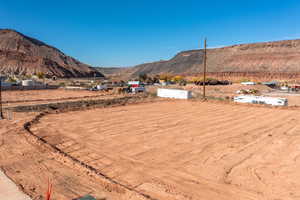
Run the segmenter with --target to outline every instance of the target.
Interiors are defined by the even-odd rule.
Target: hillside
[[[24,35],[16,31],[8,29],[0,29],[0,73],[5,74],[12,74],[23,75],[34,74],[39,72],[43,72],[49,76],[66,77],[92,77],[96,72],[96,76],[102,76],[104,75],[94,69],[88,65],[84,64],[77,60],[71,57],[66,55],[58,49],[48,45],[38,40]]]
[[[117,67],[95,67],[96,70],[103,74],[108,75],[106,76],[113,75],[117,75],[121,73],[124,73],[126,70],[129,71],[127,70],[131,71],[131,68]]]
[[[300,73],[300,40],[287,40],[285,41],[269,42],[237,45],[220,48],[208,49],[207,54],[207,60],[208,72],[217,73],[230,73],[243,74],[247,73],[266,74],[272,73],[283,74],[291,74]],[[182,74],[192,74],[201,73],[203,70],[203,50],[191,50],[181,52],[169,60],[143,64],[127,69],[127,74],[130,69],[130,76],[133,77],[137,76],[142,73],[153,74],[163,73]]]

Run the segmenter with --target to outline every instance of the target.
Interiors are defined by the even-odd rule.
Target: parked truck
[[[129,81],[128,84],[129,89],[130,87],[130,92],[132,93],[136,93],[145,92],[145,88],[143,84],[139,81]]]

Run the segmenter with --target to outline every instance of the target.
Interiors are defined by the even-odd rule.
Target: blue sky
[[[236,44],[300,38],[300,0],[210,0],[206,1],[198,0],[87,0],[59,0],[44,1],[38,0],[0,0],[0,28],[12,28],[32,37],[34,37],[60,49],[67,54],[94,66],[128,66],[148,62],[168,59],[183,50],[197,49],[203,45],[202,40],[207,36],[209,48]]]

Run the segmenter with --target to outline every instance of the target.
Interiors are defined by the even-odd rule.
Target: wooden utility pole
[[[2,80],[0,75],[0,120],[3,119],[4,119],[2,105]]]
[[[204,44],[204,54],[203,69],[203,99],[206,100],[206,72],[207,56],[207,41],[205,37]]]

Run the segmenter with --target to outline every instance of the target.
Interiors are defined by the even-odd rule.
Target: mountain
[[[228,73],[245,74],[249,73],[264,74],[274,73],[281,74],[300,74],[300,40],[286,40],[284,41],[269,42],[235,45],[221,48],[207,49],[207,71],[213,73]],[[169,60],[165,61],[161,61],[143,64],[138,65],[134,67],[126,69],[128,74],[130,72],[130,77],[135,77],[142,73],[153,74],[165,73],[176,74],[195,74],[203,72],[203,61],[204,53],[203,49],[196,50],[184,51],[179,53]],[[121,73],[123,69],[118,70],[114,69],[114,71]]]
[[[36,73],[41,72],[49,76],[64,77],[92,77],[95,75],[99,77],[103,77],[103,74],[102,74],[90,66],[79,61],[71,57],[66,55],[62,52],[56,48],[48,45],[38,40],[24,35],[14,30],[6,29],[0,29],[0,73],[4,74],[31,75]]]

